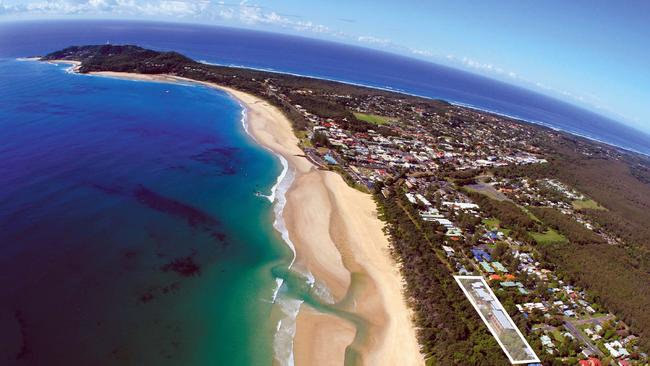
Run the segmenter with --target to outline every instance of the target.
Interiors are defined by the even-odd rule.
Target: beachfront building
[[[490,288],[488,284],[482,276],[456,276],[454,277],[466,296],[499,344],[512,364],[523,364],[536,363],[540,362],[537,356]]]

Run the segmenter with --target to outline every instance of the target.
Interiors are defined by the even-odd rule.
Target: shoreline
[[[336,309],[362,317],[368,324],[368,329],[362,331],[364,337],[358,336],[359,329],[348,320],[330,313],[319,312],[303,303],[296,319],[292,357],[286,363],[301,365],[340,365],[350,347],[356,351],[363,365],[424,365],[412,320],[412,312],[406,305],[399,268],[390,255],[388,239],[382,231],[383,223],[377,218],[376,205],[371,196],[349,187],[338,173],[319,170],[304,157],[290,123],[283,113],[259,97],[216,84],[168,75],[151,75],[111,72],[94,72],[89,75],[122,78],[145,81],[199,84],[223,91],[240,103],[245,111],[244,129],[257,143],[280,157],[287,163],[267,199],[274,201],[275,228],[294,252],[294,257],[290,267],[303,274],[312,275],[316,280],[314,290],[325,289]],[[363,286],[351,286],[353,276],[363,276]],[[291,183],[283,196],[280,187],[288,176]],[[284,195],[284,206],[276,210]]]
[[[502,117],[543,128],[546,128],[556,132],[566,134],[572,137],[584,139],[592,143],[599,143],[615,149],[622,150],[623,153],[640,155],[646,158],[650,158],[650,153],[642,152],[630,147],[624,147],[608,141],[579,132],[567,130],[554,126],[550,123],[524,118],[498,111],[448,99],[427,96],[409,92],[396,88],[376,86],[336,79],[281,71],[273,69],[249,67],[241,65],[214,63],[208,62],[203,59],[198,62],[208,65],[245,69],[287,75],[295,76],[318,80],[328,81],[393,93],[430,100],[437,100],[448,103],[453,106],[466,108],[481,112],[493,114]],[[47,62],[56,63],[69,63],[76,66],[70,70],[77,72],[79,61],[59,60],[47,61]],[[23,60],[39,60],[39,58],[27,58]]]
[[[66,72],[73,73],[78,73],[81,63],[80,61],[68,60],[52,60],[48,61],[45,61],[52,64],[67,64],[71,65],[67,70],[66,68]],[[40,59],[36,58],[29,58],[28,61],[40,61]]]
[[[393,93],[430,100],[437,100],[442,101],[454,106],[467,108],[482,112],[488,113],[540,127],[546,128],[590,141],[606,145],[610,147],[622,150],[627,153],[638,154],[650,159],[650,153],[646,153],[633,149],[635,148],[626,147],[578,132],[571,131],[554,126],[547,122],[538,121],[504,113],[462,102],[455,101],[447,98],[432,97],[408,92],[402,89],[393,88],[388,86],[377,86],[331,78],[281,71],[269,68],[259,68],[233,64],[214,63],[203,60],[199,60],[198,62],[208,65],[210,65],[252,70],[278,74],[295,76],[318,80],[328,81]],[[609,117],[603,116],[617,123],[621,123]]]

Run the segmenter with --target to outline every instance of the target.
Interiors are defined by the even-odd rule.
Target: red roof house
[[[592,357],[587,360],[580,360],[579,363],[580,366],[602,366],[600,360]]]

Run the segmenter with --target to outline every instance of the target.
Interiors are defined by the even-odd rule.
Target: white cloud
[[[224,9],[219,9],[218,13],[219,17],[220,17],[226,20],[230,20],[234,18],[235,14],[235,11],[231,8],[222,8]]]
[[[361,43],[364,43],[378,45],[387,46],[391,44],[392,42],[388,39],[375,37],[373,36],[357,36],[356,40]]]
[[[16,15],[63,15],[80,16],[118,14],[123,16],[146,17],[159,17],[193,19],[200,21],[214,21],[228,24],[236,22],[253,27],[273,27],[298,32],[307,32],[326,35],[347,42],[359,43],[400,53],[453,65],[470,70],[504,79],[510,79],[520,84],[528,85],[544,93],[565,96],[587,105],[612,112],[601,99],[590,95],[584,96],[551,87],[543,83],[530,81],[511,70],[507,70],[488,62],[484,62],[465,56],[459,56],[451,53],[439,55],[428,49],[407,47],[396,43],[389,39],[370,35],[356,35],[329,28],[328,26],[298,17],[286,16],[245,0],[238,3],[208,0],[50,0],[16,1],[0,0],[0,18]]]
[[[225,19],[231,19],[236,18],[244,24],[249,25],[262,25],[273,26],[300,32],[306,31],[316,33],[331,33],[330,28],[324,25],[315,23],[311,21],[296,20],[280,14],[274,11],[266,11],[261,7],[244,1],[239,4],[238,9],[228,8],[220,10],[220,16]]]
[[[415,49],[415,48],[410,50],[411,53],[418,56],[432,57],[433,55],[433,53],[431,51],[422,49]]]
[[[137,9],[148,16],[167,16],[172,17],[176,16],[185,17],[191,17],[200,14],[200,4],[192,3],[181,1],[160,1],[156,3],[149,3],[141,6]]]

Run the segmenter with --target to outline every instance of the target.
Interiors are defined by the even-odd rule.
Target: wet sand
[[[388,241],[382,230],[383,224],[377,217],[376,206],[371,196],[351,188],[338,174],[318,169],[303,156],[289,121],[282,112],[258,97],[212,83],[198,82],[225,91],[239,101],[247,109],[247,122],[249,133],[258,143],[285,158],[295,175],[294,181],[286,195],[287,201],[283,214],[290,237],[296,248],[296,260],[293,268],[301,272],[313,274],[318,284],[327,288],[338,310],[348,312],[365,320],[362,334],[357,334],[357,324],[337,315],[321,313],[303,304],[297,319],[294,355],[296,365],[342,365],[346,348],[351,347],[358,352],[362,365],[420,365],[424,364],[415,335],[415,330],[402,291],[402,280],[397,266],[389,254]],[[147,75],[127,73],[101,72],[92,74],[138,80],[170,82],[197,82],[193,80],[164,75]],[[353,277],[359,279],[351,287]]]

